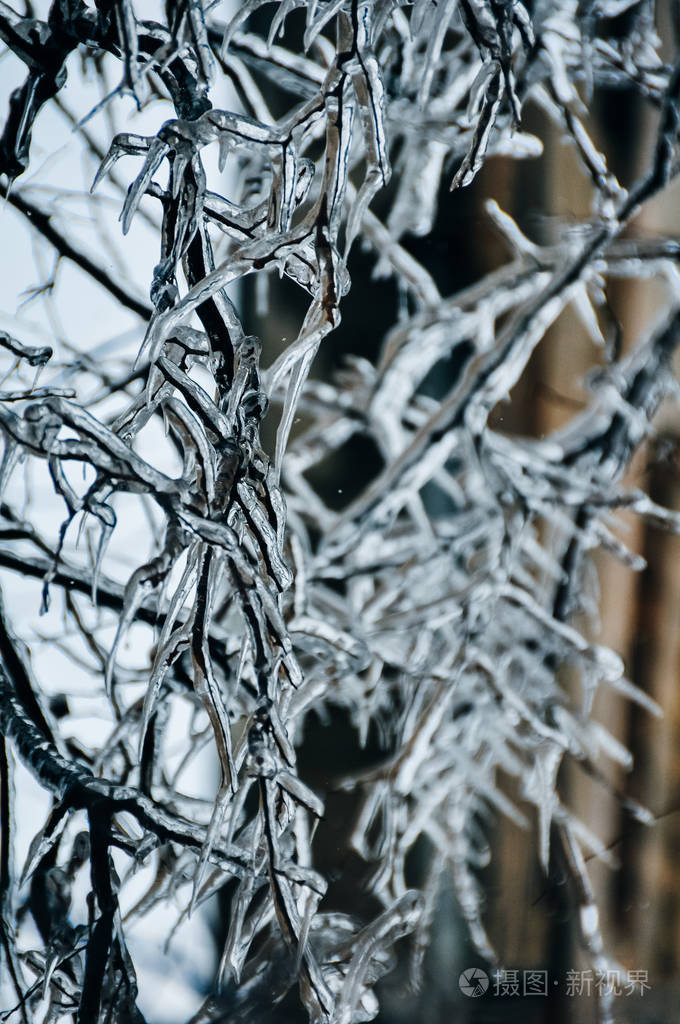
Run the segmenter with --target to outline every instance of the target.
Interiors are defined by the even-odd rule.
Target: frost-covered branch
[[[595,916],[584,852],[606,853],[559,789],[559,767],[572,758],[601,780],[600,755],[628,768],[630,753],[591,713],[597,688],[613,688],[654,714],[657,705],[625,679],[621,657],[595,641],[575,613],[590,610],[583,572],[600,548],[636,569],[641,561],[619,538],[617,511],[624,508],[677,532],[679,516],[620,482],[634,455],[650,438],[661,400],[674,393],[670,363],[679,339],[677,238],[640,234],[635,217],[677,176],[680,61],[664,62],[650,3],[523,3],[497,0],[338,0],[229,4],[168,2],[161,22],[142,18],[132,0],[103,4],[56,0],[41,15],[0,4],[0,37],[22,70],[0,140],[0,191],[57,266],[32,299],[50,303],[60,260],[77,269],[135,317],[135,355],[119,340],[76,347],[55,328],[48,347],[22,320],[0,336],[0,356],[8,362],[0,399],[4,619],[0,642],[1,942],[15,1003],[5,1019],[143,1020],[128,926],[175,902],[181,923],[220,893],[226,916],[216,976],[195,1022],[258,1009],[264,987],[278,1000],[295,986],[311,1020],[352,1024],[377,1014],[376,983],[394,965],[394,945],[404,937],[418,981],[440,884],[449,876],[476,950],[492,961],[478,871],[490,861],[489,822],[497,814],[536,829],[538,857],[547,871],[556,839],[580,906],[582,946],[598,970],[611,963]],[[544,141],[522,127],[529,108],[573,147],[591,202],[589,217],[556,240],[532,236],[490,196],[483,211],[507,247],[508,262],[449,295],[411,243],[432,233],[447,189],[481,188],[485,163],[512,158],[520,181],[525,160],[540,156]],[[380,732],[382,761],[331,783],[354,797],[357,815],[345,839],[371,868],[364,919],[329,909],[315,836],[326,805],[299,767],[306,733],[333,707],[348,714],[359,749]],[[603,355],[582,409],[567,425],[538,440],[495,429],[491,416],[528,372],[531,358],[567,310]],[[42,583],[42,611],[61,609],[66,627],[51,642],[87,675],[108,734],[102,743],[78,735],[67,687],[16,642],[10,594],[16,576]],[[375,277],[391,279],[400,300],[376,360],[359,353],[321,380],[314,371],[338,334],[359,248],[371,254]],[[588,102],[602,86],[632,90],[658,114],[653,151],[638,180],[619,181],[590,131]],[[65,189],[47,206],[34,175],[42,116],[57,107],[75,127],[94,197]],[[621,358],[606,345],[609,282],[651,277],[665,284],[661,315]],[[53,803],[23,866],[11,863],[14,760],[15,752]],[[318,470],[358,437],[373,445],[380,465],[343,508],[330,499]],[[262,341],[249,297],[262,295],[273,271],[303,305],[294,338]],[[126,285],[141,228],[151,232],[155,249],[144,303]],[[114,245],[103,228],[83,244],[71,200],[102,217],[113,207],[122,223]],[[204,750],[213,751],[217,777],[210,799],[193,794],[186,775]],[[85,68],[83,109],[75,115],[60,97],[77,52]],[[48,536],[29,485],[34,473],[61,522]],[[77,878],[89,869],[90,898],[76,925],[68,914]],[[36,920],[40,941],[12,913],[22,897]],[[119,124],[116,104],[128,99],[138,112]],[[579,698],[563,684],[566,666],[580,682]],[[620,14],[624,28],[611,39],[604,30]],[[134,544],[118,540],[132,515]],[[50,891],[48,912],[30,892]],[[516,801],[502,782],[514,777]]]

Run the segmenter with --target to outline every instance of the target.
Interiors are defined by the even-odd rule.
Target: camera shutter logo
[[[489,979],[487,974],[480,968],[468,968],[461,973],[459,977],[459,986],[462,993],[467,997],[476,998],[482,996],[487,990],[489,986]]]

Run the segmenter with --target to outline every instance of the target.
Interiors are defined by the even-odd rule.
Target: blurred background
[[[606,940],[614,957],[626,970],[648,972],[650,989],[616,998],[616,1016],[624,1024],[667,1024],[680,1018],[680,538],[623,515],[628,527],[625,543],[647,563],[638,573],[599,553],[595,557],[599,587],[599,632],[586,622],[579,625],[623,656],[628,676],[665,710],[661,720],[609,691],[597,693],[594,713],[634,755],[632,771],[610,770],[606,786],[569,761],[558,778],[563,798],[610,850],[610,863],[588,862]],[[588,963],[578,944],[562,865],[554,862],[548,879],[540,868],[534,835],[503,819],[490,823],[492,860],[484,875],[486,923],[501,969],[519,972],[520,993],[525,970],[547,971],[549,996],[511,996],[471,949],[451,891],[444,887],[421,993],[385,984],[379,1020],[387,1024],[420,1018],[429,1022],[483,1024],[513,1021],[588,1024],[597,1020],[596,1000],[588,997]],[[401,244],[425,266],[444,295],[457,293],[508,261],[509,253],[483,208],[490,197],[514,217],[529,239],[543,245],[556,244],[590,217],[592,189],[572,146],[562,140],[547,116],[529,101],[523,108],[522,130],[543,140],[543,155],[522,161],[491,157],[470,187],[451,193],[446,172],[439,189],[436,227],[425,239],[405,235]],[[588,375],[605,363],[606,353],[588,338],[581,323],[569,308],[547,333],[510,398],[493,412],[494,429],[538,439],[567,423],[587,403]],[[372,256],[356,247],[350,259],[351,291],[344,301],[342,324],[320,350],[311,375],[322,379],[341,368],[348,353],[375,361],[400,301],[392,281],[375,279]],[[585,124],[624,188],[638,179],[648,165],[659,114],[632,92],[597,87]],[[655,436],[638,451],[623,484],[644,488],[660,505],[680,509],[680,414],[670,400],[658,411]],[[652,278],[608,281],[609,322],[603,331],[620,355],[634,346],[664,306],[662,281]],[[380,461],[372,444],[357,434],[311,481],[332,509],[348,505],[373,476]],[[243,303],[267,349],[277,352],[281,337],[294,337],[305,305],[270,277],[269,313],[258,317],[257,297],[246,281]],[[347,723],[338,716],[308,740],[302,764],[309,778],[331,743],[340,774],[358,770],[381,756],[370,744],[360,765],[342,755],[354,750]],[[680,236],[680,186],[677,181],[644,207],[627,230],[635,238]],[[471,966],[485,967],[491,983],[483,999],[461,996],[458,974]],[[673,2],[656,4],[665,60],[675,61]],[[432,396],[443,397],[460,371],[455,356],[427,380]],[[341,873],[361,868],[333,862],[333,852],[341,847],[329,826],[322,870]],[[343,823],[352,812],[347,794],[327,794],[329,816]],[[645,826],[632,817],[616,793],[632,797],[651,812],[655,823]],[[390,208],[395,179],[371,206],[380,215]],[[335,887],[339,907],[351,898],[351,886]],[[567,973],[578,972],[582,987],[568,992]],[[626,30],[625,15],[611,21],[612,35]],[[313,783],[324,790],[329,782],[317,776]],[[522,803],[508,778],[508,792]]]

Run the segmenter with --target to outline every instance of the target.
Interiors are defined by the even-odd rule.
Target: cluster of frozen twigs
[[[41,698],[56,682],[36,678],[11,620],[8,571],[0,636],[1,807],[0,922],[2,957],[16,997],[4,1020],[60,1019],[142,1021],[126,929],[163,902],[177,901],[181,918],[230,883],[229,918],[215,987],[193,1020],[240,1019],[257,991],[279,1000],[295,984],[311,1020],[348,1024],[375,1016],[374,982],[391,967],[395,940],[408,934],[416,981],[442,876],[450,872],[474,942],[490,958],[475,871],[489,859],[483,825],[490,809],[526,821],[498,786],[499,771],[518,777],[525,806],[536,805],[539,855],[546,866],[556,842],[571,867],[583,941],[597,967],[608,965],[583,860],[599,843],[559,799],[555,777],[566,755],[596,767],[601,751],[625,764],[628,754],[589,714],[597,686],[615,687],[654,712],[652,704],[623,678],[620,658],[582,636],[570,620],[592,596],[583,583],[592,550],[601,546],[636,566],[617,535],[615,511],[623,506],[676,530],[678,517],[618,483],[670,384],[669,363],[680,329],[676,241],[622,236],[633,216],[678,170],[680,68],[661,61],[653,3],[640,0],[521,2],[509,0],[285,0],[273,5],[167,0],[164,21],[145,20],[135,0],[55,0],[41,18],[0,3],[0,38],[26,66],[25,84],[11,96],[0,147],[4,197],[64,260],[71,260],[147,323],[136,365],[117,373],[115,359],[80,361],[83,380],[99,379],[94,399],[73,372],[62,389],[51,352],[27,337],[0,334],[12,375],[0,395],[3,567],[44,582],[43,601],[62,601],[73,655],[89,663],[92,689],[108,698],[110,735],[103,745],[74,740]],[[83,252],[25,185],[35,119],[58,98],[77,52],[96,79],[118,62],[119,83],[91,120],[109,115],[119,93],[158,113],[156,134],[118,133],[101,163],[94,185],[119,189],[123,233],[138,217],[157,218],[159,249],[147,307]],[[486,208],[507,241],[510,262],[460,294],[444,296],[403,242],[432,230],[441,182],[464,189],[492,154],[521,158],[540,153],[541,141],[520,129],[525,105],[536,103],[575,145],[592,188],[592,218],[553,247],[536,245],[491,199]],[[589,405],[561,432],[538,442],[499,434],[488,427],[489,414],[519,381],[537,344],[567,305],[575,308],[591,338],[603,342],[600,311],[610,279],[654,275],[667,280],[667,307],[631,352],[601,372]],[[314,831],[325,805],[297,773],[296,754],[309,714],[331,704],[347,709],[361,745],[377,721],[386,729],[383,766],[343,784],[359,793],[361,812],[348,842],[375,867],[371,888],[385,909],[371,921],[324,910],[325,880],[315,868]],[[376,365],[357,356],[335,380],[308,378],[318,349],[339,325],[351,274],[350,250],[359,242],[375,252],[376,274],[394,277],[404,298]],[[658,131],[645,173],[628,189],[618,182],[587,132],[585,100],[602,85],[636,91],[658,112]],[[267,366],[238,312],[238,281],[274,270],[308,294],[308,308],[297,337]],[[373,439],[383,466],[367,488],[341,512],[330,510],[307,474],[356,433]],[[52,808],[23,865],[12,863],[12,753],[52,795]],[[58,535],[47,539],[10,495],[18,474],[40,459],[67,511]],[[116,566],[117,504],[124,493],[138,500],[144,540],[124,586]],[[182,788],[186,767],[207,744],[218,754],[220,776],[214,801],[198,801]],[[459,348],[462,373],[440,401],[422,387],[431,369]],[[133,626],[149,660],[145,673],[132,672],[119,657]],[[73,919],[70,888],[89,869],[87,917]],[[238,111],[213,107],[216,84],[229,78],[237,91]],[[183,722],[182,754],[170,761],[166,732],[170,716]],[[418,840],[430,859],[423,875],[411,879],[405,861]],[[162,418],[168,455],[143,449],[144,435]],[[562,689],[558,670],[568,663],[582,681],[579,702]],[[126,889],[143,870],[151,880],[142,896],[122,913]],[[264,452],[259,429],[267,411],[279,424],[272,452]],[[393,176],[388,213],[381,219],[368,207]],[[209,181],[204,152],[215,142],[223,175]],[[97,153],[87,122],[80,129],[84,147]],[[31,387],[29,368],[44,365],[39,386]]]

